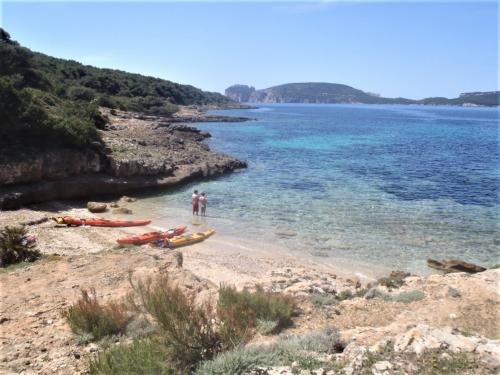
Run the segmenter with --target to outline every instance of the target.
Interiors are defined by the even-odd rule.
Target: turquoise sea
[[[499,207],[500,201],[499,108],[349,105],[318,105],[278,104],[259,105],[259,109],[222,111],[215,113],[252,117],[258,120],[244,123],[204,123],[196,126],[213,134],[208,143],[212,149],[249,161],[249,168],[217,179],[194,184],[147,198],[140,203],[158,222],[170,225],[174,220],[192,220],[190,213],[190,194],[194,188],[208,193],[208,217],[203,224],[216,227],[220,233],[241,237],[257,243],[279,245],[295,254],[313,257],[323,262],[361,263],[426,274],[426,258],[458,258],[487,266],[500,262]]]

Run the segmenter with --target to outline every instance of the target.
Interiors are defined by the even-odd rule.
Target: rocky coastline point
[[[29,149],[19,150],[15,153],[3,155],[0,162],[0,209],[15,209],[27,204],[58,199],[72,199],[95,195],[118,195],[141,189],[171,187],[198,178],[206,178],[218,176],[236,169],[246,167],[246,162],[211,151],[203,141],[211,135],[185,124],[191,122],[223,122],[246,121],[250,118],[207,115],[206,108],[202,109],[196,106],[181,107],[179,111],[170,117],[165,117],[101,108],[101,113],[110,120],[101,133],[103,143],[94,149],[78,150],[59,147],[52,147],[41,153]]]

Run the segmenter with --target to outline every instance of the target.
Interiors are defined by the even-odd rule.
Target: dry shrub
[[[127,325],[130,319],[125,306],[121,304],[113,302],[103,305],[97,300],[95,289],[90,289],[90,291],[82,290],[80,299],[66,310],[63,314],[67,321],[72,331],[77,334],[91,334],[94,340],[98,340],[105,336],[124,333]]]
[[[240,326],[233,329],[242,332],[248,331],[249,328],[255,328],[257,320],[275,322],[276,326],[276,332],[292,324],[291,318],[294,312],[296,305],[295,300],[290,296],[279,293],[266,292],[259,286],[254,293],[247,290],[238,291],[233,287],[221,285],[219,293],[219,298],[217,308],[219,316],[223,323],[228,323],[225,325]],[[239,319],[237,314],[241,314]]]
[[[222,348],[213,306],[209,302],[199,305],[194,301],[194,297],[187,297],[179,287],[170,283],[167,277],[161,276],[154,280],[150,278],[132,283],[135,294],[131,300],[136,309],[141,310],[151,315],[156,321],[160,328],[159,335],[164,343],[166,351],[171,362],[178,368],[188,369],[203,360],[211,359]]]

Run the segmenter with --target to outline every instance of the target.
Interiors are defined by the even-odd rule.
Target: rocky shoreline
[[[261,365],[244,374],[362,375],[419,374],[495,374],[500,370],[500,331],[498,316],[500,270],[487,270],[476,274],[456,273],[419,277],[396,272],[384,281],[369,285],[354,277],[340,277],[329,267],[257,246],[251,249],[242,242],[234,242],[218,234],[203,243],[173,251],[146,246],[118,247],[115,239],[153,229],[148,227],[134,228],[56,227],[52,221],[35,220],[51,215],[94,216],[83,208],[75,208],[59,202],[51,202],[15,211],[5,211],[0,218],[0,225],[12,225],[32,220],[29,231],[37,237],[37,246],[45,258],[33,263],[10,267],[0,272],[0,285],[13,285],[0,290],[0,322],[2,333],[2,348],[0,352],[0,373],[61,374],[88,373],[89,360],[108,348],[131,340],[136,332],[132,326],[125,336],[90,343],[73,334],[61,313],[78,298],[80,289],[96,288],[99,298],[105,301],[118,301],[130,292],[129,276],[135,278],[163,274],[200,301],[216,298],[221,283],[252,290],[258,285],[266,290],[282,293],[296,299],[298,306],[292,325],[280,336],[258,334],[242,351],[262,347],[264,351],[293,337],[303,340],[332,332],[338,345],[325,351],[310,345],[299,356],[309,361],[294,360],[275,365]],[[134,208],[134,204],[120,199],[120,207]],[[191,231],[204,229],[190,226]],[[127,218],[138,219],[131,213]]]
[[[191,122],[239,122],[251,120],[247,118],[207,115],[205,110],[197,107],[182,107],[180,111],[170,118],[151,116],[136,113],[102,109],[103,113],[109,118],[109,122],[101,133],[104,143],[99,149],[82,151],[59,148],[55,148],[42,153],[29,151],[6,157],[0,162],[0,210],[15,209],[27,204],[51,200],[79,198],[98,195],[118,195],[141,189],[172,187],[199,178],[215,177],[246,166],[246,162],[211,151],[203,141],[211,135],[184,124]]]

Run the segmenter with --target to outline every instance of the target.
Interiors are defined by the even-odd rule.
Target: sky
[[[171,2],[165,1],[143,2],[122,1],[104,2],[75,2],[71,1],[29,2],[0,0],[2,27],[8,31],[13,39],[33,50],[99,67],[113,68],[149,75],[196,86],[206,90],[222,92],[229,86],[236,83],[252,85],[258,89],[291,82],[324,82],[341,83],[389,97],[420,98],[434,96],[456,97],[461,92],[498,90],[498,5],[497,1],[451,2],[366,1],[278,2]]]

